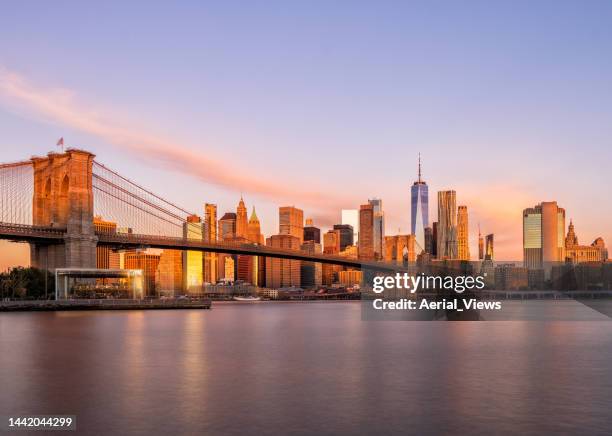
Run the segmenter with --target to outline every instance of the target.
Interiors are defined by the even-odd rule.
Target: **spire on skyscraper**
[[[418,182],[420,183],[422,181],[421,176],[421,156],[419,151],[418,158]]]

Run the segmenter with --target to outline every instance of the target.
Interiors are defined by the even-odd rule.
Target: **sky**
[[[423,156],[423,175],[430,189],[430,217],[436,219],[436,191],[456,189],[458,204],[468,205],[472,256],[477,252],[477,231],[495,234],[496,260],[522,260],[521,211],[542,201],[557,200],[573,220],[581,244],[599,237],[612,241],[610,182],[612,147],[612,1],[555,1],[297,2],[252,1],[246,2],[105,2],[98,4],[67,1],[4,4],[0,16],[0,163],[19,160],[53,151],[58,137],[64,137],[67,145],[91,150],[101,162],[173,202],[202,215],[204,202],[217,203],[220,215],[235,208],[242,194],[249,209],[254,205],[266,236],[278,232],[278,206],[295,204],[324,229],[340,221],[341,208],[357,208],[371,197],[383,198],[388,234],[410,232],[410,187],[416,177],[418,152]],[[0,270],[24,257],[26,247],[0,244]]]

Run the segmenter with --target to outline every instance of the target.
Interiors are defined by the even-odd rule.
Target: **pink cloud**
[[[107,113],[116,111],[103,112],[89,109],[93,106],[79,101],[74,92],[60,88],[45,89],[35,86],[20,75],[0,67],[0,102],[12,109],[44,121],[62,125],[96,136],[124,151],[128,151],[148,160],[150,164],[194,177],[206,182],[237,191],[247,192],[280,203],[289,201],[293,203],[309,206],[322,214],[331,216],[336,207],[348,202],[346,196],[341,197],[309,182],[309,188],[306,192],[296,183],[271,179],[260,172],[249,171],[232,162],[232,167],[228,169],[227,164],[215,159],[204,156],[204,152],[197,151],[180,143],[150,133],[151,128],[126,127]]]

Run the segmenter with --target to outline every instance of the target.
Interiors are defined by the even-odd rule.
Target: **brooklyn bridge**
[[[325,263],[361,269],[388,271],[401,270],[403,265],[373,261],[366,261],[328,254],[311,254],[297,250],[277,248],[251,243],[219,241],[186,238],[183,231],[188,219],[193,213],[156,194],[98,162],[92,152],[76,149],[69,149],[61,153],[51,153],[43,157],[35,157],[19,162],[0,164],[0,239],[31,244],[31,266],[53,270],[59,268],[96,268],[96,246],[107,246],[114,250],[156,248],[247,255]],[[123,232],[97,231],[93,221],[96,215],[117,223],[118,227],[131,230]]]

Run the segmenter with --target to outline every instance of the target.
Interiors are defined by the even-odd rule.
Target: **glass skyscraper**
[[[382,206],[382,200],[375,198],[367,200],[373,208],[373,241],[374,255],[375,259],[382,259],[384,256],[385,247],[384,246],[385,224],[384,213]]]
[[[416,241],[416,252],[419,253],[425,249],[425,228],[429,227],[428,212],[428,186],[421,176],[421,165],[420,156],[419,154],[418,179],[411,188],[411,233],[415,235]]]

